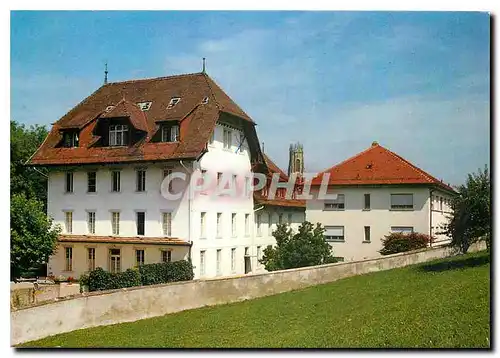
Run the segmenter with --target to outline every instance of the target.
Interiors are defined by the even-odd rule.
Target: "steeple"
[[[107,84],[108,82],[108,70],[107,61],[105,64],[104,79],[104,84]]]
[[[299,142],[295,144],[290,144],[289,151],[289,159],[288,174],[289,176],[294,173],[299,173],[299,176],[302,176],[304,172],[304,157],[303,146]]]

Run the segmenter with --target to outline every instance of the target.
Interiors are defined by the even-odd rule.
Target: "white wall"
[[[344,226],[345,242],[330,242],[334,256],[343,257],[345,261],[358,260],[380,256],[378,252],[382,247],[381,239],[391,231],[391,227],[398,226],[413,227],[414,232],[429,234],[430,214],[430,195],[429,188],[421,187],[400,187],[341,187],[329,188],[328,194],[345,194],[345,210],[338,211],[324,210],[324,200],[317,200],[318,191],[314,189],[310,191],[315,199],[307,201],[306,219],[313,223],[319,222],[324,226]],[[391,210],[391,194],[413,193],[414,210]],[[371,210],[363,210],[364,203],[364,194],[371,194]],[[371,233],[371,242],[364,242],[364,226],[369,226]]]
[[[452,211],[450,205],[451,196],[447,193],[443,191],[437,190],[432,190],[432,203],[431,207],[432,217],[432,234],[436,239],[433,245],[442,245],[450,242],[450,238],[443,234],[442,233],[442,225],[448,223],[448,218],[452,215]]]

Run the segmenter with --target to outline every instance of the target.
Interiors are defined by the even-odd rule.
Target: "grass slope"
[[[85,329],[54,336],[24,344],[25,347],[264,347],[434,347],[490,347],[490,256],[482,252],[388,271],[348,278],[332,283],[244,302],[192,310],[135,322]]]

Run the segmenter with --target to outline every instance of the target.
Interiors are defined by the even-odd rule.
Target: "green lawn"
[[[85,329],[50,337],[22,345],[28,347],[251,347],[477,347],[490,347],[490,258],[486,251],[450,259],[440,260],[399,269],[348,278],[332,283],[277,295],[238,303],[198,309],[135,322]]]

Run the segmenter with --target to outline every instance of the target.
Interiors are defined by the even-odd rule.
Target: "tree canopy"
[[[491,207],[490,200],[491,192],[489,171],[487,165],[483,170],[479,169],[477,173],[473,173],[469,174],[465,184],[457,187],[458,195],[453,198],[451,202],[453,213],[450,217],[448,222],[444,227],[443,233],[453,238],[451,244],[456,247],[463,253],[466,253],[471,244],[481,240],[485,240],[489,248],[491,237]]]
[[[263,252],[263,257],[259,262],[265,265],[266,270],[271,271],[317,265],[335,262],[335,260],[332,256],[332,250],[330,245],[325,241],[324,236],[325,229],[318,222],[315,228],[312,223],[305,221],[299,228],[296,233],[286,224],[279,225],[273,234],[276,240],[276,246],[269,245]]]

